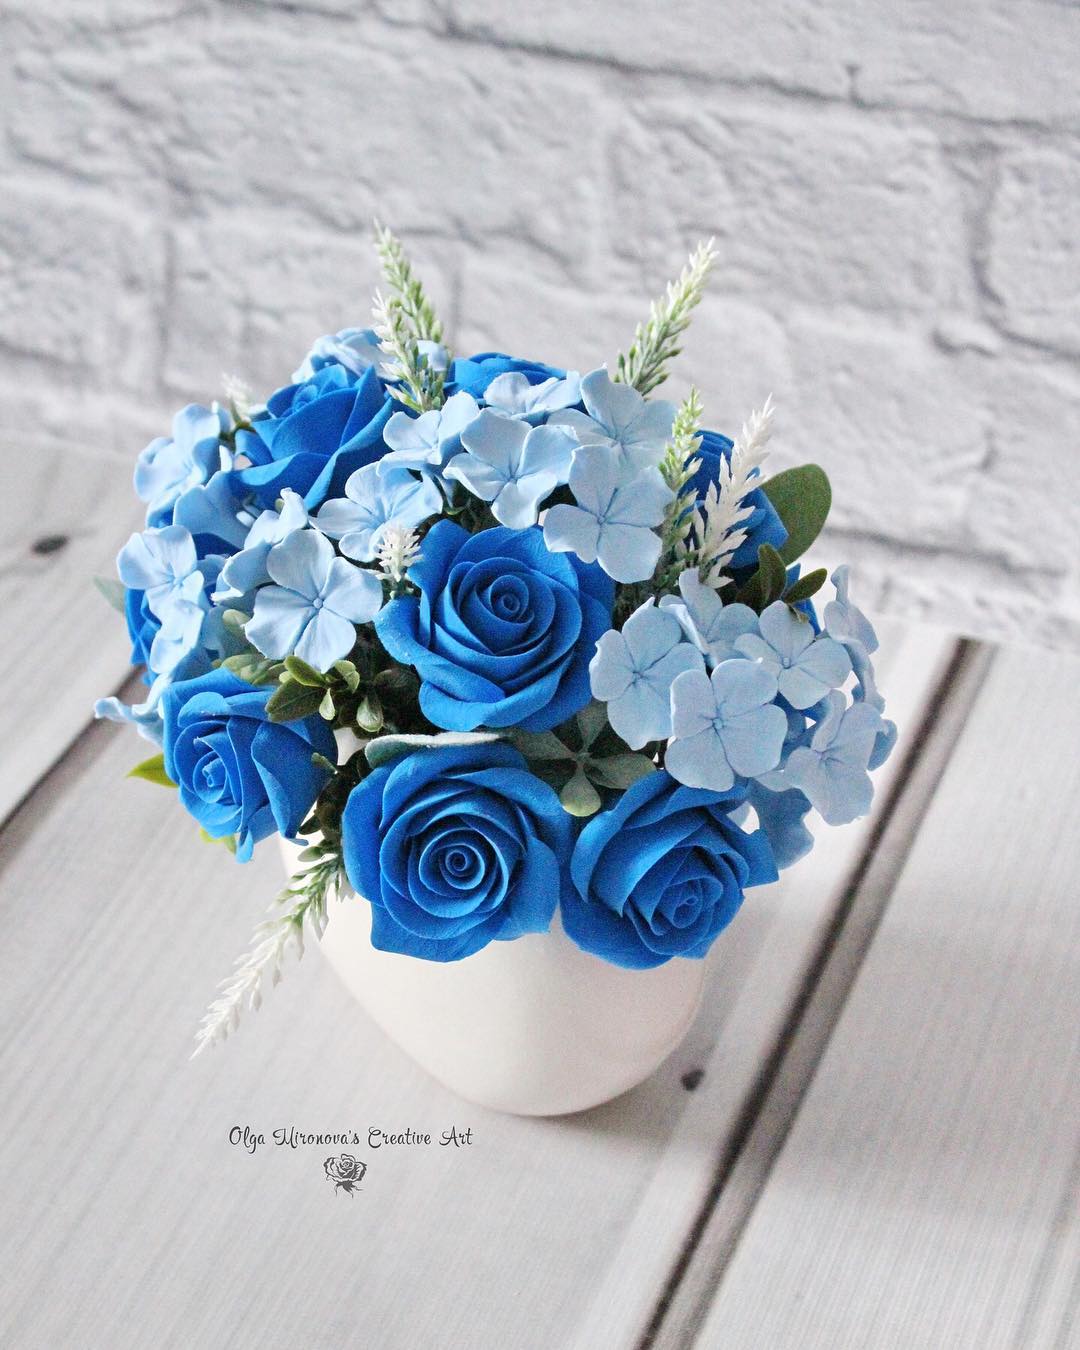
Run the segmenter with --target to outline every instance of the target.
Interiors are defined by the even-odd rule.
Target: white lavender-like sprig
[[[222,376],[222,384],[225,397],[236,423],[250,423],[253,408],[252,394],[248,385],[241,377],[226,372]]]
[[[679,276],[668,284],[664,295],[652,303],[648,320],[638,324],[630,348],[617,356],[615,379],[630,385],[645,396],[667,378],[667,364],[680,353],[680,337],[689,326],[693,310],[701,300],[709,273],[717,258],[712,238],[695,249]]]
[[[766,447],[772,433],[776,408],[770,395],[761,409],[752,413],[734,444],[729,457],[721,456],[717,480],[710,485],[703,501],[694,511],[693,524],[699,542],[696,560],[701,580],[718,589],[725,579],[720,575],[748,534],[741,524],[753,513],[753,507],[745,504],[745,497],[758,486],[759,470],[766,457]]]
[[[220,995],[210,1004],[196,1032],[194,1058],[236,1030],[243,1010],[256,1011],[261,1006],[265,982],[275,987],[283,977],[284,960],[290,948],[295,948],[298,961],[304,955],[304,930],[306,925],[320,940],[327,923],[327,897],[332,892],[339,897],[343,881],[341,860],[337,853],[316,861],[307,871],[293,878],[275,902],[273,910],[292,901],[287,913],[275,913],[256,927],[250,949],[238,959],[235,971],[222,983]]]
[[[420,560],[420,544],[415,530],[391,524],[384,529],[377,553],[378,570],[395,590],[401,586],[410,567]]]

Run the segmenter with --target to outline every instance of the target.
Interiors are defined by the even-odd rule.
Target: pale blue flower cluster
[[[328,539],[315,529],[296,530],[270,549],[265,562],[271,584],[257,590],[252,618],[244,628],[250,641],[267,657],[278,659],[294,654],[322,673],[349,654],[356,640],[355,625],[370,622],[382,607],[383,589],[378,575],[338,557]]]
[[[156,438],[138,456],[134,477],[135,490],[140,499],[147,503],[148,524],[167,523],[171,509],[187,489],[204,484],[217,472],[231,467],[232,455],[221,443],[221,435],[228,427],[228,415],[217,405],[210,409],[197,405],[189,405],[174,415],[171,438]]]
[[[100,700],[97,714],[129,723],[163,747],[164,763],[188,808],[212,833],[233,834],[242,855],[273,829],[293,838],[333,773],[334,728],[378,726],[396,741],[482,732],[477,742],[418,753],[415,766],[380,764],[354,791],[347,861],[376,909],[376,945],[437,960],[457,959],[494,940],[545,928],[558,904],[574,942],[632,968],[703,953],[738,907],[744,887],[766,882],[813,846],[807,816],[844,824],[870,809],[870,772],[887,758],[897,737],[874,679],[875,630],[850,598],[848,568],[838,568],[820,621],[810,602],[761,601],[769,547],[782,548],[795,525],[755,486],[740,551],[706,581],[663,527],[681,525],[735,450],[725,438],[704,432],[681,479],[664,466],[677,410],[598,369],[582,374],[491,352],[452,361],[439,343],[418,341],[419,360],[388,361],[373,329],[350,328],[317,339],[289,382],[254,408],[188,405],[139,457],[134,479],[147,519],[117,558],[134,664],[147,668],[144,701]],[[396,818],[413,798],[420,835]],[[672,480],[688,486],[674,511]]]
[[[615,382],[602,367],[583,376],[573,371],[534,381],[522,370],[503,371],[488,382],[479,398],[467,389],[457,389],[441,408],[416,416],[397,410],[382,432],[388,451],[379,461],[366,493],[374,492],[377,479],[387,491],[393,470],[409,470],[430,477],[452,503],[458,484],[488,504],[496,521],[514,530],[528,529],[540,521],[548,551],[572,553],[584,563],[596,563],[613,579],[623,583],[648,579],[654,571],[662,545],[658,531],[673,496],[658,468],[670,438],[676,408],[670,402],[646,399],[629,385]],[[331,500],[318,516],[320,528],[339,536],[348,510]],[[368,356],[363,333],[336,342],[354,364]],[[322,359],[332,346],[317,344],[309,363]],[[545,502],[562,488],[565,498],[544,509]]]
[[[771,843],[779,865],[787,865],[806,852],[813,840],[802,822],[811,807],[829,824],[842,824],[866,813],[873,793],[868,771],[883,762],[895,741],[895,727],[882,717],[883,702],[875,687],[870,655],[878,643],[868,619],[849,601],[847,567],[832,574],[837,597],[825,606],[825,630],[782,600],[772,603],[759,615],[745,604],[727,604],[690,569],[680,575],[680,595],[644,603],[629,617],[621,630],[601,637],[589,669],[593,696],[606,704],[610,723],[633,750],[662,742],[667,774],[685,786],[724,794],[741,784]],[[854,676],[850,699],[844,690]]]

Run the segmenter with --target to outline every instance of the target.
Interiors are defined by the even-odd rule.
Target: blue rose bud
[[[373,365],[358,373],[332,360],[306,379],[278,390],[267,401],[265,413],[255,418],[251,430],[237,436],[237,449],[255,466],[292,461],[304,472],[295,474],[288,484],[304,495],[307,506],[313,510],[326,499],[343,496],[346,481],[354,470],[377,460],[387,451],[381,433],[396,405],[383,386]]]
[[[372,904],[372,944],[378,949],[440,962],[459,960],[496,941],[548,930],[560,893],[566,890],[565,864],[571,845],[572,823],[550,787],[530,773],[521,754],[503,743],[486,743],[419,750],[372,771],[350,794],[342,817],[343,860],[351,886]]]
[[[597,640],[610,626],[614,584],[603,572],[571,555],[549,553],[538,526],[521,530],[494,528],[472,535],[451,521],[439,521],[422,540],[422,560],[408,571],[422,595],[394,600],[374,619],[382,644],[395,659],[416,669],[422,680],[420,703],[425,716],[438,727],[462,732],[481,726],[548,730],[579,711],[591,698],[588,668]]]
[[[562,379],[567,372],[563,369],[542,363],[513,357],[497,352],[483,352],[468,358],[457,358],[451,364],[447,386],[447,394],[464,391],[479,399],[483,396],[490,384],[501,375],[509,373],[522,373],[531,384],[540,384],[552,378]]]
[[[164,764],[169,778],[178,785],[181,803],[213,838],[236,835],[238,860],[248,861],[255,843],[276,831],[288,838],[294,838],[330,775],[311,761],[314,751],[335,762],[336,746],[332,731],[320,717],[284,723],[270,723],[265,710],[272,687],[253,687],[222,668],[168,687],[161,696]]]
[[[730,812],[742,803],[743,792],[721,793],[683,787],[662,770],[637,781],[613,806],[592,818],[580,833],[570,865],[572,886],[562,903],[562,920],[566,932],[579,947],[626,968],[653,968],[675,956],[701,958],[740,908],[745,887],[773,882],[779,874],[764,832],[747,832],[734,822]]]

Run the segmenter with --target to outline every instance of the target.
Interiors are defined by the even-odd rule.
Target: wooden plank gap
[[[92,707],[88,704],[86,718],[77,730],[68,735],[61,748],[47,760],[42,761],[36,777],[25,785],[20,794],[9,802],[0,799],[0,848],[5,846],[5,834],[38,794],[49,790],[50,785],[69,757],[76,753],[101,724],[101,720],[94,717]],[[129,703],[143,701],[147,688],[139,675],[133,675],[129,666],[128,672],[120,679],[104,689],[100,696],[116,696]],[[154,745],[130,728],[129,733],[133,749],[133,765],[155,753]],[[145,750],[139,755],[139,746],[145,746]]]
[[[876,825],[808,971],[808,975],[773,1050],[766,1060],[719,1160],[714,1180],[637,1350],[686,1350],[693,1342],[724,1271],[796,1115],[874,935],[906,857],[992,661],[994,649],[970,640],[960,640],[908,749]]]

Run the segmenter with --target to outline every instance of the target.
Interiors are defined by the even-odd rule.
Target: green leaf
[[[607,724],[606,705],[594,700],[577,714],[577,722],[580,729],[583,749],[588,749],[605,728]]]
[[[165,771],[163,754],[159,753],[143,761],[128,772],[127,777],[132,778],[138,778],[167,787],[173,788],[177,786],[168,776]]]
[[[633,753],[623,753],[600,759],[591,759],[587,766],[588,775],[596,785],[621,791],[629,788],[634,783],[656,770],[656,766],[646,755]]]
[[[801,557],[818,536],[826,520],[831,504],[831,488],[827,476],[818,465],[808,464],[784,471],[760,486],[776,510],[788,534],[788,539],[779,552],[784,562],[789,564]]]
[[[285,670],[293,681],[306,687],[315,688],[325,688],[327,683],[326,677],[301,659],[292,654],[285,658],[284,663]]]
[[[497,742],[502,738],[498,733],[445,732],[433,735],[421,734],[390,734],[371,740],[364,747],[364,753],[371,767],[376,768],[397,758],[421,750]]]
[[[229,852],[235,855],[237,846],[235,836],[231,834],[223,836],[213,836],[204,828],[200,827],[200,836],[204,842],[223,845]]]
[[[575,753],[551,731],[534,733],[521,731],[515,731],[512,735],[513,744],[528,760],[543,761],[555,761],[575,758]]]
[[[827,569],[819,568],[798,579],[783,593],[782,599],[790,605],[811,598],[821,587],[827,578]]]
[[[318,752],[313,752],[311,759],[312,764],[316,767],[322,769],[332,775],[336,772],[337,766],[330,759]]]
[[[267,715],[272,722],[286,722],[307,717],[316,713],[322,700],[322,688],[312,688],[287,678],[269,697],[266,707]]]
[[[345,683],[349,692],[356,692],[360,682],[360,676],[354,664],[347,660],[339,660],[334,663],[334,669]]]
[[[767,543],[758,548],[758,569],[738,593],[736,599],[760,613],[783,594],[787,580],[786,568],[779,553]]]
[[[328,689],[320,702],[319,709],[319,714],[325,720],[329,721],[333,720],[336,711],[334,701],[331,693]]]
[[[373,681],[375,688],[381,693],[391,697],[409,696],[414,695],[419,686],[419,679],[415,672],[405,667],[392,666],[377,673]]]
[[[256,686],[277,682],[281,666],[277,661],[260,658],[252,652],[245,652],[225,658],[220,664],[241,679]]]
[[[363,731],[370,735],[377,735],[384,725],[384,718],[381,702],[377,695],[373,694],[364,696],[359,702],[355,716],[356,723]]]
[[[594,814],[601,807],[601,799],[594,786],[590,782],[580,767],[559,794],[561,803],[567,812],[578,817],[585,817]]]
[[[125,614],[126,587],[118,580],[113,578],[99,577],[94,577],[93,582],[95,586],[109,604],[121,614]]]

